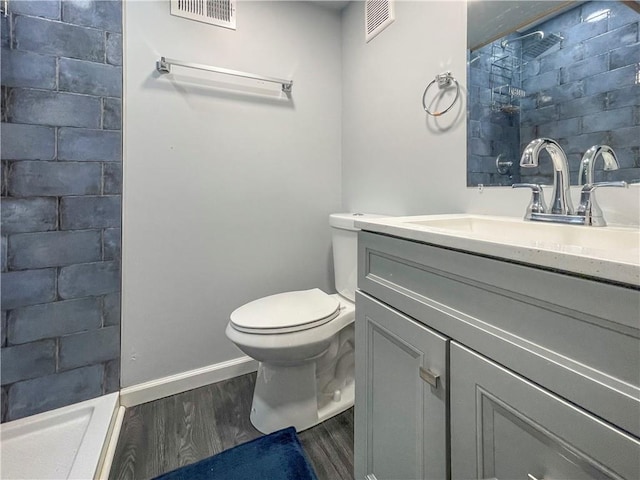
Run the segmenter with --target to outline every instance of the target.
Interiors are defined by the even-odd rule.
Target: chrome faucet
[[[554,140],[547,138],[539,138],[530,142],[524,150],[520,163],[520,166],[527,168],[537,167],[539,163],[538,157],[542,149],[546,150],[549,154],[553,163],[554,173],[554,181],[550,211],[551,214],[572,215],[574,211],[570,196],[569,181],[569,170],[567,158],[561,146]]]
[[[513,184],[511,188],[530,188],[532,191],[532,195],[531,200],[527,208],[524,218],[526,220],[532,220],[533,214],[542,214],[547,213],[547,207],[544,198],[544,193],[541,185],[528,183],[519,183],[517,184]]]
[[[596,145],[587,150],[582,159],[579,172],[580,183],[584,185],[581,192],[580,203],[575,215],[570,196],[568,162],[565,153],[556,141],[546,138],[539,138],[529,143],[522,154],[520,165],[524,167],[538,167],[538,158],[541,150],[546,149],[552,159],[554,170],[554,182],[550,212],[546,207],[542,193],[542,186],[535,184],[513,184],[513,188],[527,187],[532,189],[532,198],[525,215],[525,220],[597,226],[606,226],[601,209],[595,200],[595,189],[602,187],[628,187],[626,181],[593,183],[595,162],[600,155],[604,159],[604,170],[614,170],[620,168],[617,158],[612,148],[606,145]]]
[[[583,156],[580,164],[578,180],[580,185],[590,184],[594,183],[595,164],[598,157],[601,156],[604,164],[604,170],[607,171],[615,170],[619,169],[619,163],[616,155],[613,149],[607,145],[594,145],[587,150]]]
[[[595,190],[601,187],[628,187],[627,183],[622,181],[616,182],[604,182],[594,183],[595,164],[598,157],[601,156],[604,163],[604,171],[619,170],[619,163],[616,155],[613,149],[607,145],[594,145],[586,151],[582,158],[578,176],[580,185],[584,185],[581,192],[580,203],[578,208],[576,214],[584,218],[584,224],[595,226],[605,226],[606,223],[604,219],[602,210],[596,201]]]

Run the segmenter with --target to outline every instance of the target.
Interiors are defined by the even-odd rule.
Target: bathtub
[[[119,393],[114,393],[54,410],[6,423],[0,426],[0,478],[5,479],[88,479],[104,477],[105,465],[109,467],[122,418],[124,408],[119,408]]]

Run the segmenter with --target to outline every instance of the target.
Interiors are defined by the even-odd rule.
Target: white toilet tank
[[[357,281],[357,233],[360,230],[353,225],[356,220],[365,218],[382,217],[382,215],[351,213],[339,213],[335,214],[331,214],[329,221],[332,231],[333,261],[334,266],[335,286],[338,294],[355,303],[355,293]]]

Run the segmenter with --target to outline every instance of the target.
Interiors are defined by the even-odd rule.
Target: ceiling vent
[[[365,5],[365,14],[366,42],[369,42],[395,20],[393,5],[392,0],[366,0]]]
[[[236,0],[171,0],[171,8],[170,13],[172,15],[202,22],[235,30],[236,28]]]

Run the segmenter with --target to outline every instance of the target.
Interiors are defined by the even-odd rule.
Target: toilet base
[[[292,366],[273,366],[262,363],[259,364],[250,416],[250,420],[256,429],[265,434],[273,432],[293,425],[298,432],[312,427],[352,407],[354,403],[354,381],[349,382],[337,393],[319,406],[317,394],[316,369],[316,362],[309,362],[302,365]]]

